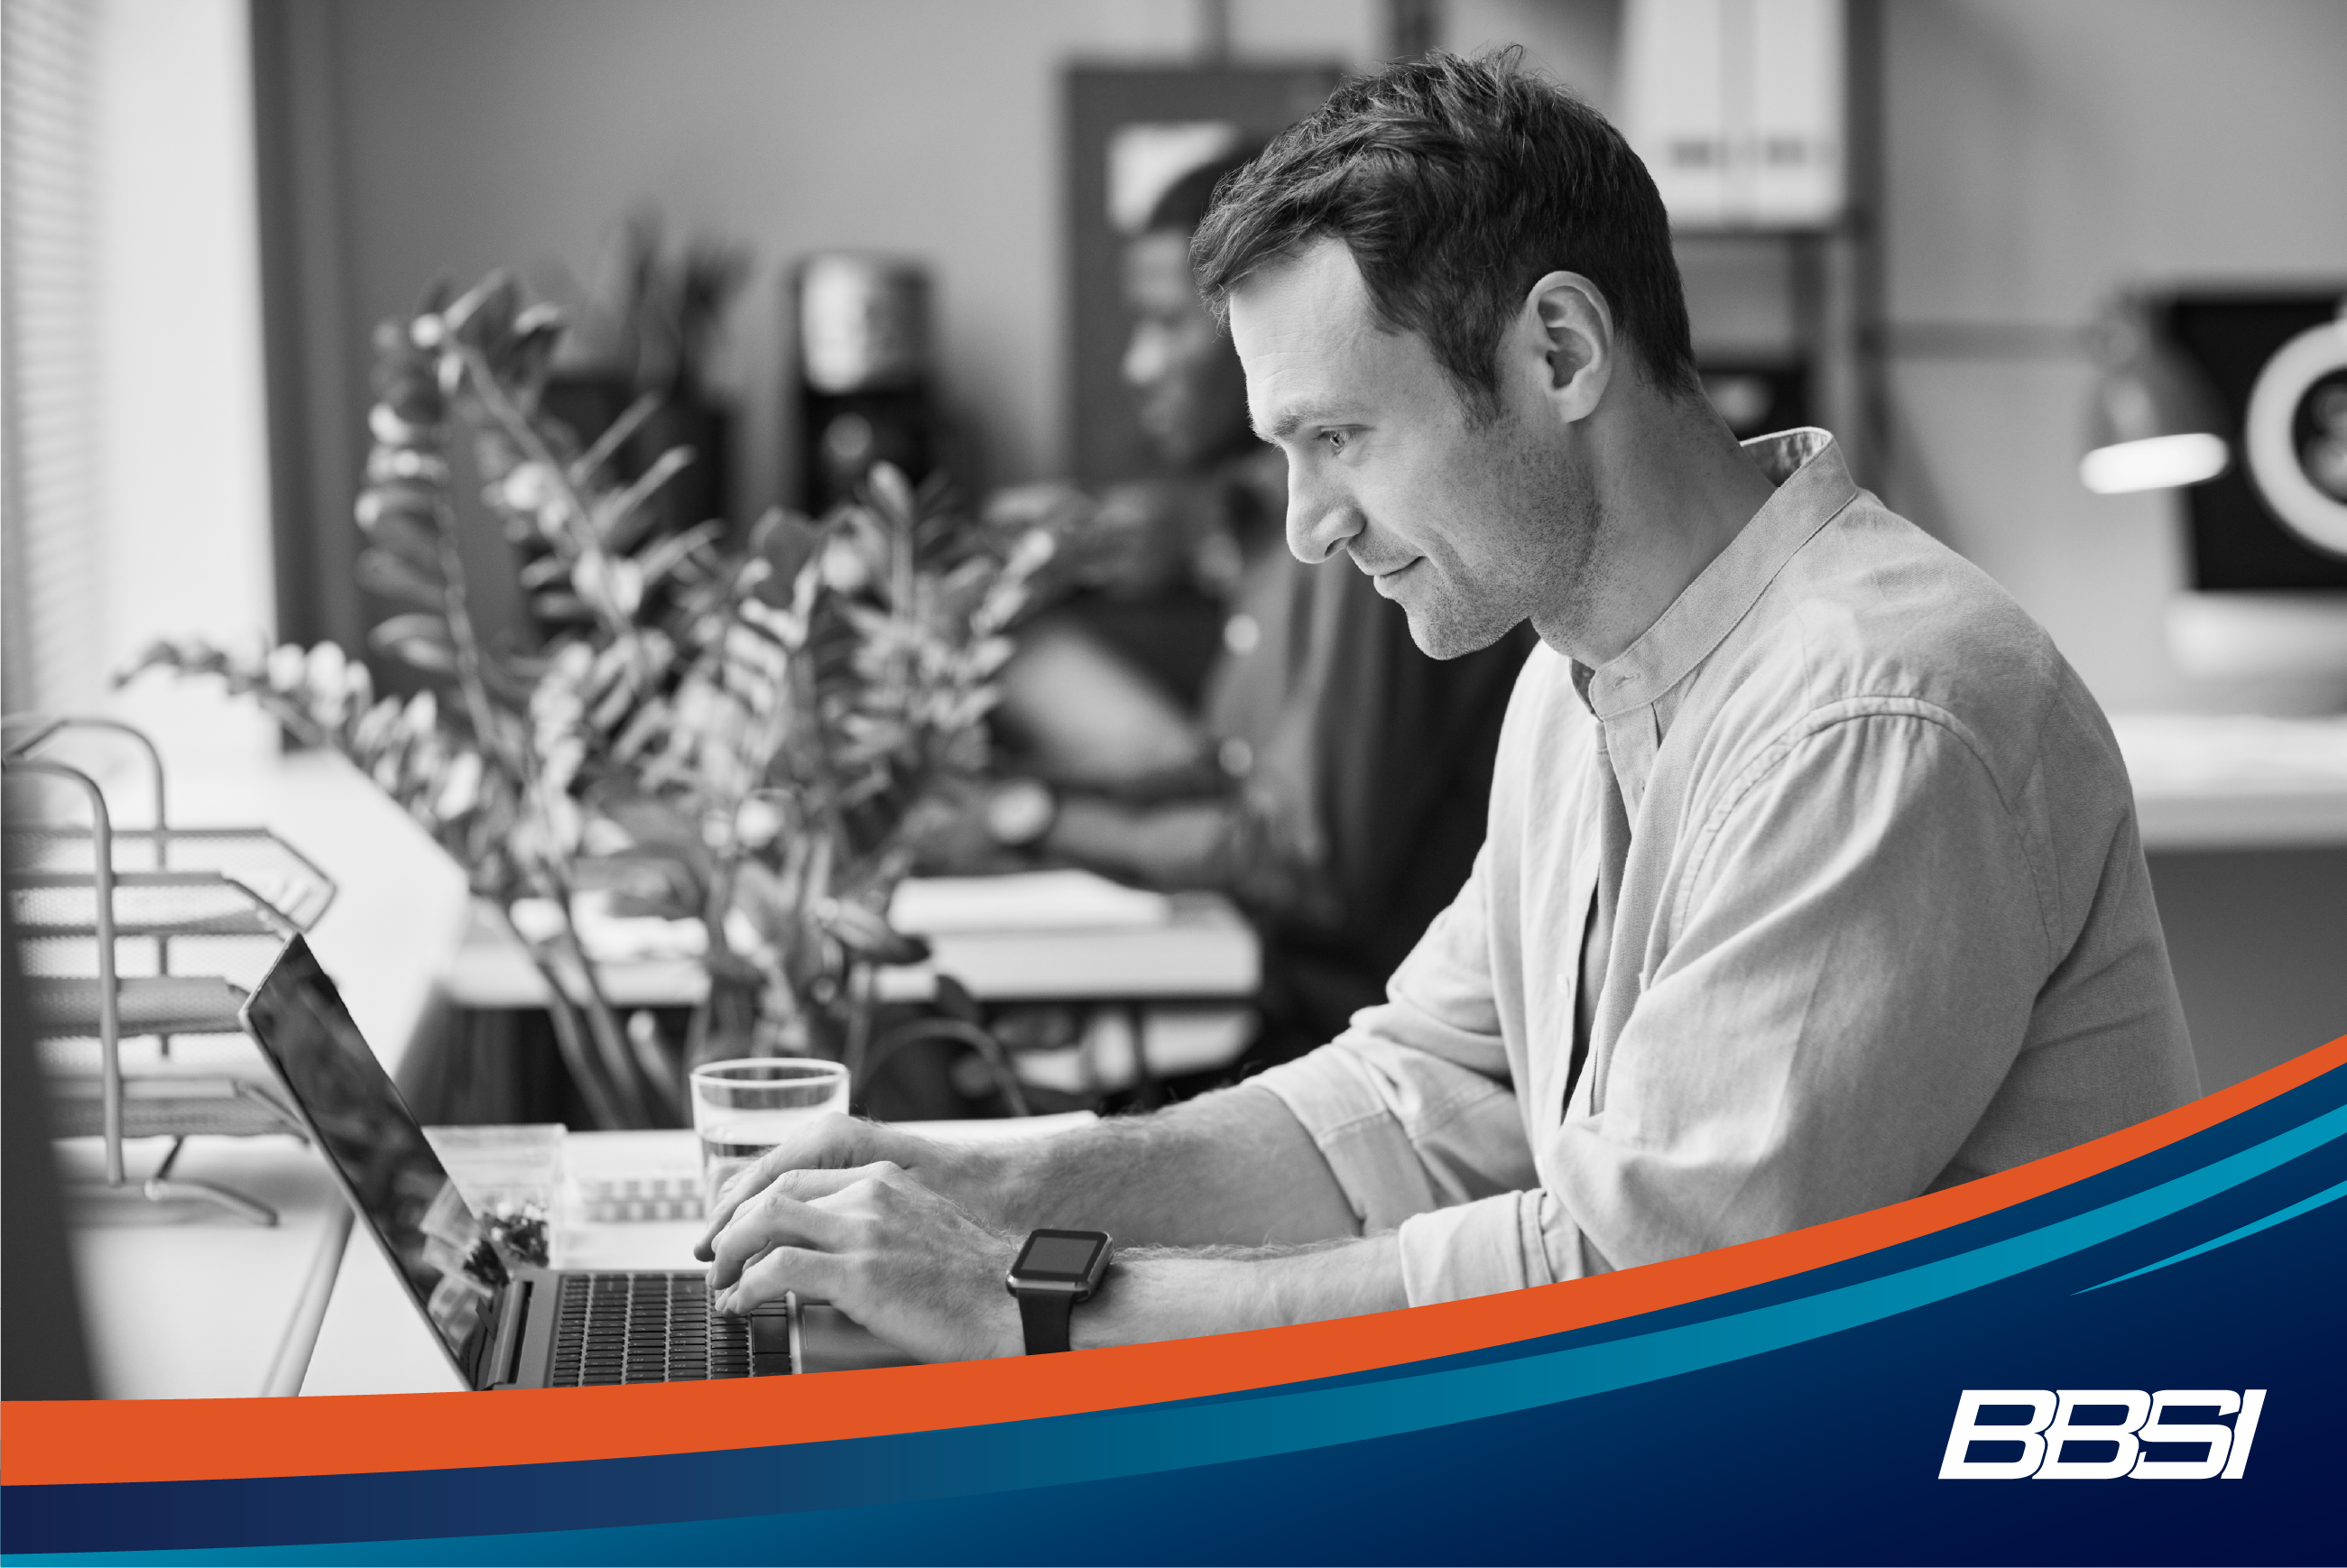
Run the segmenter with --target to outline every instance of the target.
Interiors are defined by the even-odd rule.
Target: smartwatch
[[[1002,782],[990,788],[982,808],[982,818],[987,835],[996,845],[1008,848],[1025,848],[1038,844],[1049,832],[1058,814],[1057,797],[1049,786],[1037,780],[1021,778]]]
[[[1094,1231],[1039,1229],[1030,1233],[1005,1276],[1006,1289],[1019,1303],[1027,1355],[1063,1352],[1071,1348],[1070,1327],[1072,1307],[1092,1296],[1109,1268],[1112,1242],[1109,1234]]]

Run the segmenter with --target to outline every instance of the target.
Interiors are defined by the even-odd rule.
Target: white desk
[[[315,1153],[292,1136],[192,1139],[175,1167],[179,1174],[228,1185],[272,1205],[281,1216],[276,1227],[261,1227],[207,1203],[151,1204],[133,1193],[77,1198],[68,1204],[70,1248],[98,1394],[110,1399],[251,1397],[267,1389],[313,1267],[331,1267],[343,1252],[344,1203]],[[95,1178],[103,1169],[96,1139],[60,1144],[64,1173]],[[128,1164],[134,1177],[150,1172],[167,1146],[160,1139],[131,1143]],[[292,1368],[282,1391],[298,1388],[298,1368]]]
[[[442,974],[466,931],[472,906],[464,875],[420,827],[346,761],[333,753],[302,753],[233,774],[171,774],[171,817],[176,825],[257,824],[271,827],[337,883],[338,897],[309,937],[313,950],[335,981],[362,1031],[395,1077]]]
[[[263,1392],[274,1367],[298,1388],[301,1345],[287,1345],[309,1294],[313,1307],[342,1255],[345,1210],[318,1157],[294,1138],[190,1139],[174,1173],[244,1191],[279,1210],[280,1225],[262,1228],[203,1203],[149,1204],[135,1191],[74,1197],[67,1205],[68,1235],[100,1393],[118,1398],[244,1396]],[[228,774],[173,771],[169,779],[175,825],[268,825],[337,881],[339,895],[311,938],[385,1069],[395,1071],[464,929],[469,903],[462,875],[415,825],[349,764],[333,754],[302,753]],[[180,1054],[263,1075],[268,1070],[248,1040],[225,1038],[182,1042]],[[103,1169],[97,1140],[79,1138],[58,1145],[65,1174],[94,1177]],[[241,944],[231,979],[249,985],[271,955],[261,944]],[[169,1144],[151,1139],[128,1148],[133,1176],[150,1172]],[[147,820],[136,804],[122,814],[135,825]],[[143,785],[131,784],[128,797],[143,801]]]
[[[2134,785],[2165,941],[2206,1091],[2218,1091],[2288,1060],[2347,1030],[2347,981],[2337,960],[2347,940],[2347,717],[2286,719],[2250,715],[2113,715]]]
[[[932,955],[922,964],[881,969],[875,989],[883,1002],[920,1001],[931,997],[939,975],[950,975],[982,1004],[1122,1004],[1094,1012],[1081,1043],[1055,1052],[1020,1054],[1018,1071],[1031,1085],[1078,1094],[1125,1087],[1139,1080],[1143,1066],[1158,1078],[1219,1070],[1239,1055],[1252,1030],[1247,1005],[1260,984],[1260,949],[1255,933],[1226,899],[1194,893],[1163,899],[1163,918],[1156,923],[1059,924],[1023,928],[950,928],[928,931]],[[441,981],[442,996],[455,1009],[492,1011],[541,1008],[547,1000],[544,982],[515,937],[491,911],[477,908]],[[706,992],[706,972],[692,956],[620,956],[597,965],[606,996],[620,1009],[695,1006]],[[581,935],[590,952],[628,951],[616,944],[646,940],[638,954],[699,936],[690,922],[629,921],[651,935],[617,930],[604,948],[600,928],[581,917]],[[921,886],[957,893],[956,904],[984,897],[982,887],[959,880]],[[1014,914],[1026,900],[1008,883],[1005,899]]]
[[[1171,918],[1163,925],[1087,928],[947,932],[931,937],[932,956],[926,963],[882,970],[877,988],[882,1001],[922,1000],[932,994],[938,974],[949,974],[981,1001],[1227,1000],[1249,998],[1259,984],[1259,951],[1253,931],[1225,900],[1209,896],[1183,896],[1171,900]],[[486,910],[475,915],[441,981],[445,997],[457,1007],[483,1009],[542,1008],[547,996],[542,979],[516,939]],[[610,960],[598,966],[609,999],[624,1008],[692,1006],[705,994],[705,972],[692,957]]]
[[[2137,799],[2139,825],[2147,851],[2347,845],[2347,718],[2285,719],[2254,715],[2116,714],[2110,719],[2125,756]]]
[[[347,1248],[301,1390],[303,1395],[463,1391],[463,1387],[377,1245],[368,1237],[354,1237]],[[575,1269],[690,1269],[701,1267],[691,1253],[702,1227],[698,1219],[566,1225],[558,1242],[557,1266]],[[565,1153],[573,1169],[590,1168],[617,1158],[635,1167],[647,1158],[687,1171],[697,1169],[698,1145],[690,1131],[570,1134]],[[1088,1112],[1019,1121],[907,1123],[907,1130],[965,1141],[1043,1135],[1092,1120]]]

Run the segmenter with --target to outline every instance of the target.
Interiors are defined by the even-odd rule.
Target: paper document
[[[1023,931],[1060,931],[1161,927],[1170,922],[1173,906],[1165,895],[1126,887],[1088,872],[1071,869],[996,876],[907,879],[896,891],[890,907],[890,924],[907,935]]]

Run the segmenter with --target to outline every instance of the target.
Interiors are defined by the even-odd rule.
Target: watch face
[[[1104,1237],[1095,1233],[1067,1233],[1039,1231],[1031,1235],[1011,1270],[1016,1276],[1051,1280],[1083,1281],[1095,1257],[1106,1242]]]
[[[1011,847],[1032,844],[1049,830],[1055,814],[1055,801],[1048,787],[1034,780],[1013,780],[996,786],[983,807],[986,830],[999,843]]]

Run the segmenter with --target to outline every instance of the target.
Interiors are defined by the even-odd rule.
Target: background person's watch
[[[992,784],[982,804],[981,816],[988,836],[997,845],[1006,848],[1026,848],[1040,843],[1053,825],[1059,809],[1056,793],[1039,780],[1020,777]]]
[[[1070,1328],[1072,1307],[1093,1296],[1109,1266],[1113,1242],[1106,1232],[1039,1229],[1029,1234],[1005,1276],[1006,1290],[1019,1302],[1026,1354],[1032,1355],[1070,1350]]]

